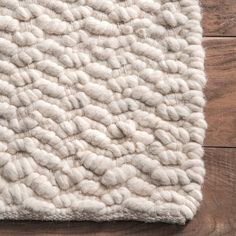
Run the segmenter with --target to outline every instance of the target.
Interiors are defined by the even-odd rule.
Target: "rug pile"
[[[183,224],[194,216],[202,199],[201,187],[204,179],[203,151],[202,147],[206,126],[203,109],[205,103],[203,89],[206,81],[204,71],[204,52],[202,45],[201,11],[198,0],[10,0],[0,0],[0,219],[76,220],[137,220],[149,222],[160,221]]]

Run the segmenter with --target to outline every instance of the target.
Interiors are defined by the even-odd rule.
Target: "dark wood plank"
[[[206,146],[213,146],[236,147],[236,38],[217,38],[209,39],[210,38],[204,40],[204,44],[206,51],[206,59],[205,63],[208,82],[205,91],[207,99],[207,105],[205,109],[206,118],[208,123],[208,128],[205,143]]]
[[[201,2],[203,13],[203,21],[204,35],[207,36],[236,36],[236,1],[234,0],[201,0]]]
[[[0,222],[0,235],[7,236],[15,236],[22,235],[27,236],[32,235],[36,236],[40,235],[47,236],[78,235],[101,236],[108,236],[112,235],[117,236],[131,235],[142,236],[162,236],[166,235],[181,236],[231,236],[236,235],[236,153],[236,149],[228,148],[206,148],[205,162],[207,173],[204,186],[204,200],[198,213],[192,221],[185,226],[170,225],[162,223],[150,224],[138,222],[107,222],[103,223],[87,222],[72,222],[68,223],[52,222],[22,222],[24,221],[16,222],[6,221]]]

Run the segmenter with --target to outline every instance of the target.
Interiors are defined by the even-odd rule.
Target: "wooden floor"
[[[208,83],[205,91],[208,103],[205,112],[209,127],[207,133],[205,144],[205,162],[207,173],[204,188],[204,200],[198,213],[194,219],[185,226],[168,225],[161,223],[151,224],[136,222],[110,222],[104,223],[82,222],[59,223],[45,222],[16,222],[4,221],[0,223],[0,236],[32,235],[50,236],[73,235],[106,236],[111,235],[116,236],[133,235],[148,236],[146,235],[165,236],[175,236],[179,235],[190,236],[236,236],[236,0],[202,0],[202,4],[204,17],[203,23],[204,31],[204,45],[207,53],[206,68]]]

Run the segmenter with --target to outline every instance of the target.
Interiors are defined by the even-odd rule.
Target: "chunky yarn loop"
[[[130,219],[150,222],[161,221],[182,224],[194,217],[202,198],[201,188],[204,178],[203,151],[202,147],[206,126],[203,109],[205,103],[203,89],[206,82],[204,71],[204,52],[202,45],[201,13],[198,0],[0,0],[0,219],[80,220],[93,220],[97,221]]]

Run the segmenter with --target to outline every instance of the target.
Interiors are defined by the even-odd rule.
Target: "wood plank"
[[[170,225],[161,223],[152,224],[137,222],[107,222],[103,223],[87,222],[72,222],[68,223],[58,222],[43,222],[17,221],[13,222],[9,221],[4,221],[0,222],[0,235],[9,236],[14,236],[23,235],[27,236],[32,235],[36,236],[41,235],[47,236],[78,235],[101,236],[107,236],[111,235],[116,236],[130,235],[145,236],[161,236],[165,235],[182,236],[189,236],[194,235],[203,236],[207,235],[216,236],[229,236],[236,235],[236,156],[236,149],[230,148],[206,148],[205,162],[207,173],[204,186],[204,199],[200,209],[194,219],[185,226]]]
[[[203,21],[204,35],[207,36],[236,36],[236,1],[234,0],[201,0],[201,2],[203,13]]]
[[[206,146],[215,146],[236,147],[236,38],[217,38],[209,39],[210,38],[204,40],[204,44],[206,51],[206,59],[205,63],[208,82],[205,91],[207,99],[207,105],[205,109],[206,118],[208,123],[208,128],[205,143]]]

